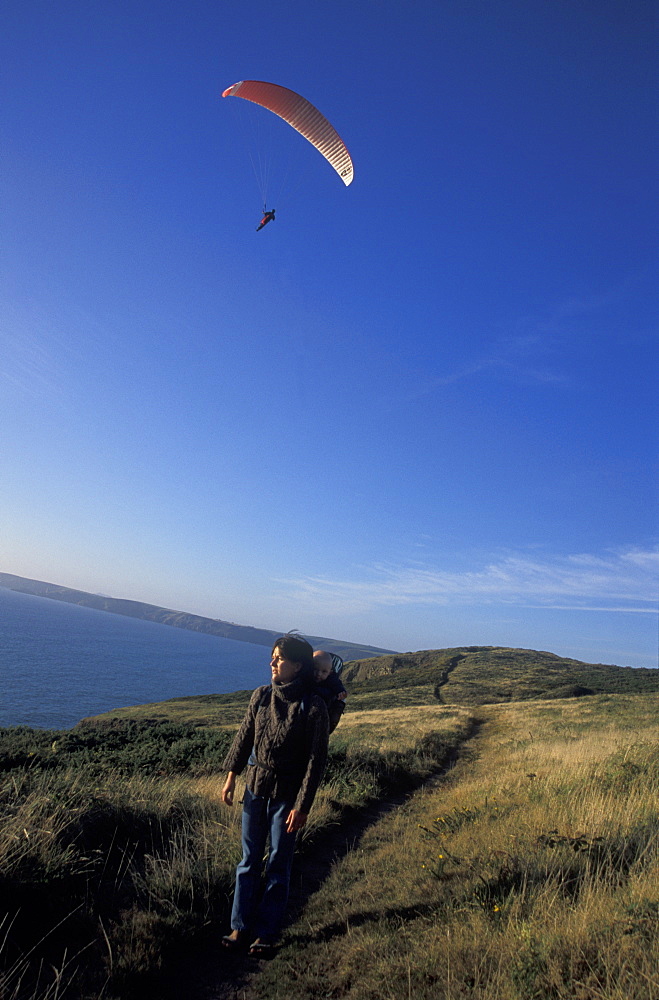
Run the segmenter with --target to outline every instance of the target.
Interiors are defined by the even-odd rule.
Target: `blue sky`
[[[250,624],[328,635],[404,650],[476,643],[542,648],[592,661],[657,666],[657,354],[656,9],[650,0],[524,0],[420,2],[206,2],[7,2],[1,16],[3,257],[0,299],[0,570]],[[244,101],[219,97],[226,86],[250,78],[278,82],[308,96],[334,124],[352,152],[356,179],[348,189],[306,141],[265,111],[256,120]],[[270,203],[277,221],[256,235],[263,199],[252,165],[255,150],[271,157]]]

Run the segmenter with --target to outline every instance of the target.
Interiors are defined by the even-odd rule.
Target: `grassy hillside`
[[[353,661],[345,668],[344,677],[354,694],[379,691],[397,691],[408,688],[432,686],[435,698],[444,703],[478,705],[542,698],[579,696],[601,693],[626,693],[659,691],[659,671],[611,665],[590,664],[540,651],[494,647],[463,647],[458,648],[389,655]]]
[[[191,1000],[188,990],[176,986],[177,974],[205,944],[216,950],[218,930],[226,927],[233,874],[240,852],[240,811],[221,804],[221,762],[236,725],[216,707],[212,727],[154,717],[150,717],[97,719],[63,731],[32,730],[24,726],[0,731],[0,996],[4,1000],[98,1000]],[[469,712],[434,705],[423,725],[401,719],[399,727],[391,726],[388,738],[352,738],[350,732],[360,714],[354,712],[341,737],[333,736],[326,776],[301,840],[303,854],[319,836],[381,797],[416,787],[428,778],[468,736],[473,723]]]
[[[314,1000],[319,996],[357,1000],[462,1000],[467,997],[495,1000],[657,1000],[659,985],[659,694],[646,695],[601,695],[590,698],[489,705],[479,709],[482,725],[471,749],[444,780],[425,787],[367,831],[358,848],[339,862],[300,920],[287,930],[284,946],[275,960],[250,982],[249,1000]]]
[[[252,691],[246,690],[231,693],[178,697],[161,702],[118,708],[82,721],[84,724],[116,720],[137,722],[146,720],[163,721],[213,728],[237,727],[245,713]]]
[[[585,664],[534,651],[473,647],[383,657],[349,664],[345,674],[350,693],[346,714],[332,737],[327,775],[300,843],[301,864],[333,830],[342,830],[368,805],[407,791],[407,801],[377,819],[340,862],[285,935],[281,952],[270,966],[255,967],[241,994],[248,1000],[315,1000],[319,995],[348,1000],[461,1000],[465,997],[511,1000],[655,1000],[659,994],[659,672]],[[217,955],[217,937],[226,927],[233,872],[240,850],[239,812],[220,803],[221,759],[248,701],[249,691],[116,710],[66,731],[0,729],[0,997],[4,1000],[149,1000],[192,1000],[225,995],[226,962],[215,965],[216,982],[194,983],[201,954]],[[436,776],[446,761],[458,761],[444,778]]]
[[[659,691],[659,671],[646,669],[586,663],[547,652],[495,647],[458,647],[353,660],[346,664],[342,677],[350,693],[350,709],[375,708],[382,709],[438,702],[444,704],[477,705],[519,700],[570,697],[601,693],[637,693]],[[240,721],[251,692],[245,691],[228,694],[180,697],[157,703],[116,709],[96,718],[103,719],[156,719],[210,726],[228,726]]]

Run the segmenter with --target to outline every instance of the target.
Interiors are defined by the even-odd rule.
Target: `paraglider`
[[[275,210],[274,209],[270,210],[264,210],[264,214],[259,225],[256,227],[256,231],[260,230],[269,222],[275,220]]]
[[[316,107],[305,98],[291,90],[280,85],[261,81],[247,80],[238,82],[224,91],[221,97],[238,97],[271,111],[297,131],[314,146],[333,168],[347,187],[352,183],[354,176],[353,162],[345,144],[335,129]],[[268,212],[264,207],[264,214],[257,231],[275,218],[274,210]]]

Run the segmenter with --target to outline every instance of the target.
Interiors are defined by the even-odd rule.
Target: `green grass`
[[[639,693],[659,691],[659,671],[588,663],[532,650],[485,647],[464,647],[460,648],[384,656],[349,664],[345,672],[349,689],[359,694],[384,690],[395,692],[414,685],[433,685],[435,698],[447,704],[481,704],[605,693]]]
[[[348,709],[331,741],[329,769],[299,846],[312,853],[318,835],[376,799],[407,791],[408,800],[369,829],[360,843],[340,862],[286,937],[280,956],[250,985],[253,996],[299,1000],[322,996],[355,1000],[460,1000],[467,995],[495,1000],[657,1000],[659,959],[659,697],[653,672],[584,664],[533,651],[465,648],[364,660],[347,669]],[[0,934],[0,997],[4,1000],[98,1000],[165,999],[174,974],[226,926],[233,872],[240,851],[239,812],[220,803],[221,760],[251,693],[236,692],[120,709],[66,731],[0,730]],[[426,781],[459,747],[466,748],[446,779]],[[576,687],[601,692],[574,697]],[[475,716],[485,723],[475,736]]]
[[[363,685],[355,683],[349,686],[349,699],[345,718],[349,717],[353,712],[367,710],[373,711],[412,706],[418,705],[422,706],[438,702],[434,695],[434,684],[423,684],[404,686],[395,689],[371,687],[367,682]]]
[[[109,770],[103,777],[84,769],[11,771],[1,787],[2,835],[0,839],[0,896],[5,902],[0,995],[4,998],[46,996],[59,985],[52,971],[67,967],[71,996],[100,996],[147,996],[168,962],[181,957],[188,939],[215,915],[224,914],[232,864],[236,863],[238,835],[216,837],[215,830],[227,830],[227,816],[218,802],[196,790],[188,778],[156,778],[138,774],[129,777]],[[79,952],[85,961],[72,961]]]
[[[145,772],[167,775],[178,773],[194,775],[218,771],[231,742],[231,733],[195,726],[189,723],[177,723],[153,719],[111,719],[81,724],[71,730],[38,730],[22,727],[0,730],[0,773],[23,768],[33,771],[43,770],[84,769],[90,776],[106,774],[111,771],[122,774]]]
[[[199,695],[174,698],[161,702],[115,709],[84,721],[135,720],[150,719],[210,727],[227,726],[237,726],[244,715],[252,690],[221,694]]]
[[[0,995],[5,1000],[44,1000],[51,996],[126,998],[166,997],[173,971],[227,921],[233,875],[240,851],[240,811],[221,804],[219,763],[231,738],[230,730],[148,719],[113,718],[88,722],[69,731],[41,731],[22,728],[0,731],[0,821],[0,897],[6,901],[0,920],[8,935],[0,941]],[[401,720],[400,733],[379,749],[358,740],[333,738],[326,777],[300,845],[304,850],[323,828],[386,794],[419,786],[468,734],[469,718],[465,713],[437,710],[441,715],[414,731]]]
[[[462,760],[440,785],[422,787],[403,807],[384,817],[336,867],[300,920],[287,931],[281,953],[251,985],[256,999],[307,1000],[320,996],[361,1000],[460,1000],[467,996],[503,1000],[657,1000],[659,982],[659,697],[620,696],[562,702],[525,702],[481,708],[485,723],[475,742],[476,754]]]
[[[350,693],[349,710],[376,709],[428,704],[435,701],[446,704],[471,705],[551,698],[561,698],[603,693],[647,693],[659,691],[659,671],[588,663],[533,650],[470,646],[401,654],[389,654],[347,663],[342,676]],[[251,691],[240,691],[235,693],[174,698],[163,702],[116,709],[95,718],[100,720],[121,719],[152,719],[212,727],[237,725],[245,711]]]

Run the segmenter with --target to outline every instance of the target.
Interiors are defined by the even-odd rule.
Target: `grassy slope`
[[[352,661],[346,668],[344,676],[356,692],[386,690],[395,692],[414,685],[432,684],[438,698],[445,703],[474,705],[550,697],[569,697],[575,694],[648,692],[659,691],[659,671],[611,665],[590,664],[540,651],[491,647],[464,647],[384,656],[372,659]]]
[[[318,996],[363,1000],[462,1000],[465,996],[499,1000],[655,1000],[659,993],[659,694],[643,697],[625,695],[493,705],[480,710],[484,723],[471,758],[463,758],[445,781],[420,790],[403,806],[370,829],[357,849],[338,864],[303,916],[286,934],[285,945],[273,963],[251,983],[253,1000],[309,1000]]]
[[[614,692],[626,693],[659,691],[659,671],[588,663],[531,650],[490,647],[462,647],[401,654],[393,654],[352,661],[347,664],[341,677],[350,691],[350,708],[390,708],[435,702],[469,705],[551,697],[569,697],[575,694]],[[240,720],[249,698],[249,690],[229,694],[181,697],[157,703],[115,709],[94,718],[103,719],[140,719],[149,718],[209,726],[229,726]]]
[[[379,822],[341,863],[287,935],[281,955],[250,984],[249,998],[300,1000],[322,995],[351,1000],[386,1000],[390,997],[589,1000],[649,1000],[658,996],[659,864],[657,816],[659,812],[659,698],[656,672],[584,664],[530,651],[471,648],[380,658],[348,667],[349,708],[332,740],[332,761],[301,846],[312,851],[316,832],[340,822],[344,812],[394,788],[417,786],[455,746],[468,748],[446,781],[420,787],[405,805]],[[157,748],[149,729],[166,741],[169,724],[180,742],[190,726],[196,753],[206,753],[195,726],[226,739],[242,715],[249,691],[228,695],[186,698],[108,713],[98,730],[140,740],[131,756],[147,765],[127,774],[123,745],[108,760],[115,769],[103,773],[97,746],[84,750],[96,726],[72,730],[29,750],[30,731],[22,735],[23,764],[8,774],[0,796],[5,832],[0,842],[4,887],[23,896],[24,913],[39,913],[38,934],[62,916],[68,922],[36,952],[53,966],[59,997],[92,997],[101,985],[107,1000],[166,995],[167,959],[177,959],[186,942],[224,925],[232,871],[239,849],[238,815],[221,804],[213,756],[192,775],[166,773],[180,758]],[[44,1000],[53,989],[53,974],[41,972],[44,988],[34,986],[34,966],[19,964],[32,929],[18,920],[9,937],[10,980],[0,993],[14,1000]],[[83,943],[91,992],[63,986],[76,969],[75,950]],[[557,699],[560,691],[598,682],[605,694]],[[71,770],[63,755],[84,751],[94,762]],[[471,740],[474,717],[483,720],[481,734]],[[630,680],[645,696],[623,692]]]
[[[178,997],[168,991],[175,966],[212,931],[215,948],[217,929],[226,925],[233,873],[240,851],[239,811],[221,804],[218,744],[229,738],[227,718],[234,712],[233,729],[245,703],[245,693],[226,699],[227,716],[213,700],[210,716],[204,699],[194,726],[189,703],[185,707],[186,718],[158,718],[153,705],[139,717],[100,719],[63,732],[25,729],[0,731],[0,895],[0,926],[10,931],[0,942],[0,995],[5,1000],[44,1000],[53,997],[117,1000]],[[328,771],[300,845],[304,851],[321,831],[335,826],[374,799],[420,785],[468,734],[471,724],[470,712],[432,704],[420,721],[417,709],[397,709],[398,717],[388,716],[389,739],[375,734],[371,712],[354,712],[332,739]]]
[[[252,692],[248,690],[224,694],[199,695],[173,698],[162,702],[118,708],[83,721],[90,722],[109,721],[115,719],[137,721],[147,719],[191,724],[212,728],[237,726],[243,718]]]

